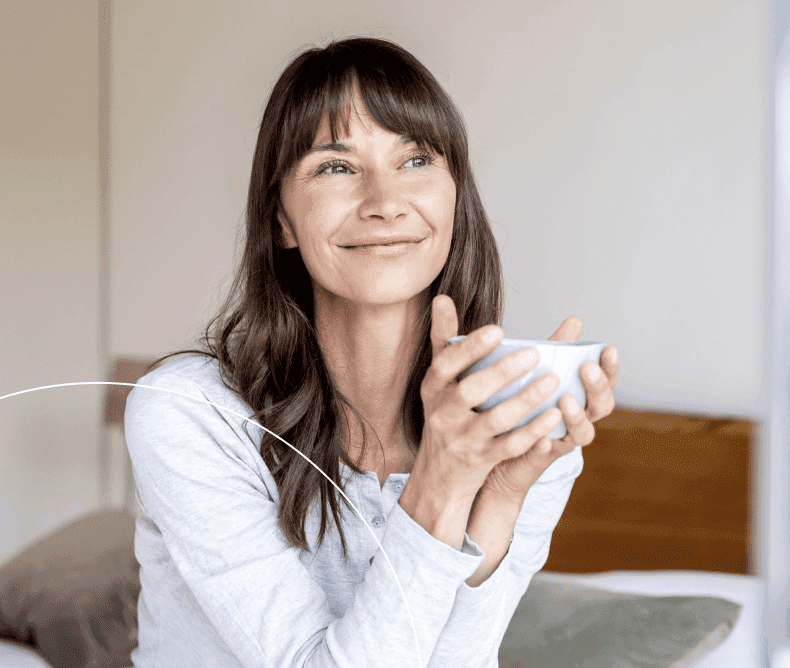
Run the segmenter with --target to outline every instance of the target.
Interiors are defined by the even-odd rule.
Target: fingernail
[[[594,366],[589,368],[588,373],[589,380],[596,381],[599,379],[601,374],[600,370],[598,366]]]
[[[576,415],[579,411],[580,407],[578,403],[575,399],[571,399],[567,401],[566,408],[566,412],[570,415]]]
[[[612,363],[616,363],[618,359],[618,354],[616,349],[614,349],[612,354],[611,357]]]

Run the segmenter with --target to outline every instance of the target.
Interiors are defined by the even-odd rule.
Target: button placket
[[[387,522],[383,516],[376,515],[370,522],[371,526],[375,529],[380,529]],[[372,556],[369,563],[372,565],[373,561],[373,557]],[[377,537],[380,541],[383,536],[379,535]],[[378,549],[378,545],[376,545],[376,549]]]

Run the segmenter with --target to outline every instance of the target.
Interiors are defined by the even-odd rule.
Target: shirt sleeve
[[[582,448],[578,445],[574,450],[553,462],[529,490],[515,525],[512,540],[507,553],[491,576],[477,587],[470,587],[464,582],[460,585],[449,619],[438,640],[429,664],[429,668],[447,668],[462,665],[468,668],[497,668],[499,648],[515,611],[534,574],[542,568],[548,558],[551,536],[565,508],[575,481],[583,467]]]
[[[141,379],[128,398],[125,420],[126,437],[141,504],[158,528],[172,562],[212,626],[245,668],[353,668],[387,666],[425,668],[449,616],[460,584],[476,571],[483,559],[481,550],[474,554],[458,551],[429,535],[396,503],[381,542],[388,559],[375,559],[344,616],[336,619],[329,611],[324,591],[303,566],[296,549],[287,544],[277,523],[277,505],[270,499],[253,451],[240,435],[244,420],[205,402],[219,402],[193,381],[163,368]],[[168,643],[187,643],[189,638],[168,638]]]

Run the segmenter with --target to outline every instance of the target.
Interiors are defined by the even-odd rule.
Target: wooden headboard
[[[751,494],[756,424],[747,420],[711,418],[619,408],[597,424],[595,441],[583,449],[584,469],[575,484],[563,515],[553,535],[546,571],[585,573],[613,570],[650,570],[673,569],[714,571],[741,574],[754,574],[750,559]]]

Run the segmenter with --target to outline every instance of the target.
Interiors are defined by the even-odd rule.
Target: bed
[[[543,666],[706,668],[760,668],[761,617],[765,593],[763,580],[755,575],[750,551],[751,501],[755,424],[747,420],[677,414],[620,406],[597,425],[595,442],[585,450],[585,464],[553,537],[549,559],[520,602],[500,648],[499,668]],[[136,645],[136,601],[139,590],[139,568],[133,554],[134,516],[127,508],[104,508],[71,522],[0,565],[0,668],[128,667],[130,650]],[[128,387],[107,386],[105,424],[114,428],[121,427]],[[144,373],[148,360],[117,361],[111,381],[133,383]]]

